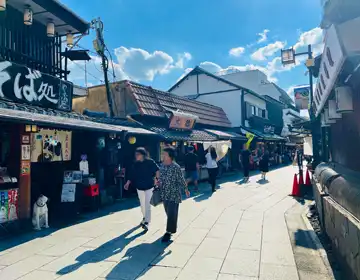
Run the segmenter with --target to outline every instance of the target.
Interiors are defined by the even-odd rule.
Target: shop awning
[[[205,129],[205,131],[218,137],[219,140],[236,140],[245,141],[248,139],[242,135],[238,134],[234,132],[224,131],[209,129]]]
[[[111,132],[121,132],[125,131],[129,133],[138,134],[150,134],[157,135],[154,132],[141,128],[126,126],[105,124],[97,122],[85,116],[74,113],[66,113],[58,111],[44,109],[30,106],[18,105],[13,105],[13,109],[3,107],[10,105],[4,102],[0,102],[0,119],[4,119],[28,124],[33,124],[53,126],[66,129],[76,129]]]
[[[167,129],[168,128],[152,127],[151,126],[150,130],[161,135],[162,136],[166,139],[172,141],[179,141],[200,142],[208,142],[217,141],[218,139],[217,137],[205,131],[201,130],[182,131]]]
[[[241,128],[241,132],[244,134],[246,134],[248,132],[254,134],[256,138],[261,139],[259,140],[272,141],[286,141],[286,139],[278,135],[274,134],[267,134],[254,129],[246,128]]]

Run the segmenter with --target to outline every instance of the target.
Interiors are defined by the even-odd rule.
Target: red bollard
[[[297,174],[294,174],[294,178],[293,183],[292,192],[291,196],[294,196],[299,197],[300,195],[300,189],[299,184],[297,178]]]

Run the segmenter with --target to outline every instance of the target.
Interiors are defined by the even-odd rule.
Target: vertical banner
[[[8,221],[8,191],[0,191],[0,223],[4,223]]]
[[[298,86],[300,87],[295,87],[294,89],[295,105],[297,109],[304,110],[308,110],[309,108],[310,87],[311,86]]]
[[[18,219],[18,189],[13,189],[8,191],[8,219],[9,221],[13,221]]]
[[[255,136],[255,135],[248,132],[247,134],[246,132],[246,137],[248,140],[245,145],[246,145],[246,148],[249,149],[250,145],[253,140]]]

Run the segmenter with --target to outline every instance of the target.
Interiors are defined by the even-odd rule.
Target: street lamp
[[[316,118],[314,114],[313,101],[313,71],[314,61],[313,56],[312,49],[311,45],[308,45],[308,50],[305,52],[296,53],[293,48],[281,50],[281,58],[283,66],[296,63],[295,58],[302,55],[307,55],[308,57],[305,64],[309,71],[310,98],[309,111],[310,115],[311,129],[313,140],[313,159],[315,164],[317,164],[319,160],[318,145],[316,130],[317,130],[316,123]]]

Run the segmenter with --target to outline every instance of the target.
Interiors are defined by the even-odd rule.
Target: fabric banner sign
[[[18,103],[23,103],[31,105],[71,112],[72,108],[73,84],[67,81],[64,81],[56,77],[48,75],[21,65],[6,61],[0,59],[0,99],[9,100]]]
[[[310,87],[308,86],[303,86],[301,87],[296,87],[294,88],[295,104],[297,109],[303,110],[307,110],[309,109],[309,105]]]
[[[32,133],[31,138],[31,162],[43,162],[66,161],[71,161],[71,146],[72,132],[70,131],[58,130],[42,129],[37,133]]]
[[[248,132],[247,134],[246,132],[246,137],[248,140],[245,145],[246,145],[247,150],[249,148],[251,143],[253,140],[255,136],[255,135]]]
[[[9,190],[4,190],[0,191],[0,223],[4,223],[9,221],[13,221],[18,219],[18,189],[11,189]]]

